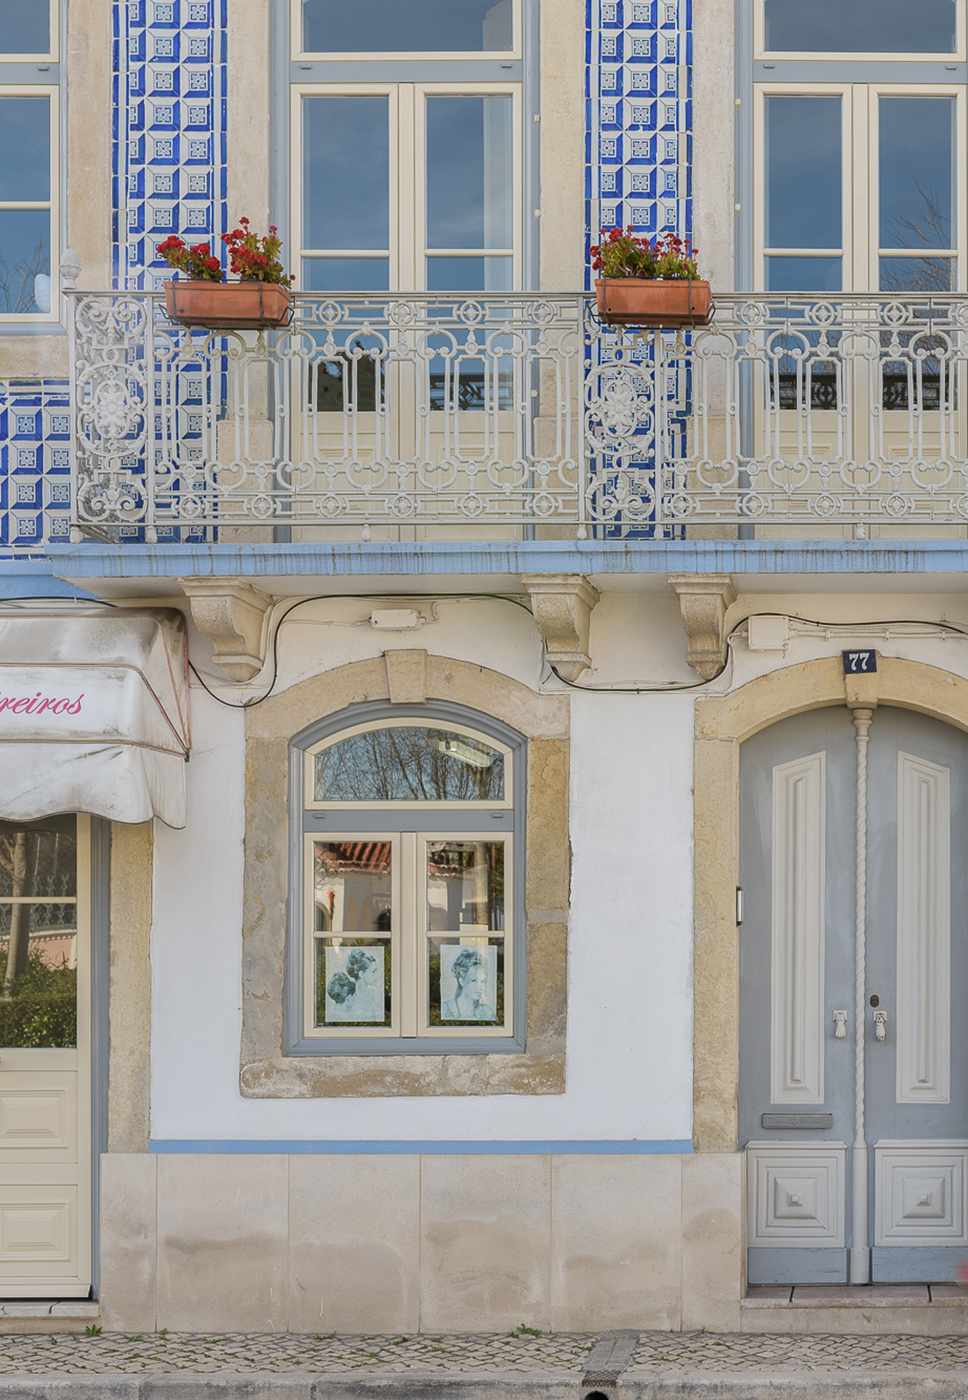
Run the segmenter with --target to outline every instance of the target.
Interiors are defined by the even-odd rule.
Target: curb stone
[[[526,1376],[495,1372],[444,1376],[431,1372],[381,1376],[350,1374],[329,1376],[252,1374],[122,1376],[98,1374],[55,1376],[0,1376],[0,1400],[576,1400],[580,1380],[576,1376],[542,1372]],[[737,1373],[683,1372],[647,1376],[627,1376],[618,1383],[621,1400],[967,1400],[968,1370],[943,1374],[915,1370],[902,1372],[811,1372]]]

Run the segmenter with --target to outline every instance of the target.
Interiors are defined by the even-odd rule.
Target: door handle
[[[847,1024],[848,1014],[846,1010],[834,1010],[833,1017],[835,1029],[834,1034],[836,1039],[842,1039],[846,1038],[847,1032]]]
[[[878,1009],[874,1011],[873,1018],[876,1038],[880,1042],[886,1041],[887,1016],[886,1012],[882,1009]]]

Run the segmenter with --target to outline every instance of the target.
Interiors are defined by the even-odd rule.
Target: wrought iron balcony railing
[[[702,535],[797,533],[959,533],[968,520],[968,299],[952,295],[718,295],[712,325],[683,331],[617,332],[599,324],[587,294],[295,294],[293,323],[278,333],[187,330],[168,321],[161,292],[72,293],[70,521],[75,532],[115,539],[213,538],[223,528],[276,527],[293,539],[582,537],[684,537]]]

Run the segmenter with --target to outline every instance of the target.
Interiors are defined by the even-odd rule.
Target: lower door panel
[[[819,1248],[748,1248],[748,1281],[749,1285],[774,1284],[847,1284],[847,1248]]]

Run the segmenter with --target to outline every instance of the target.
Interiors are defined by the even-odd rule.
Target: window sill
[[[290,1057],[242,1064],[240,1079],[241,1095],[246,1098],[357,1098],[561,1094],[565,1093],[565,1053],[561,1051],[551,1054],[503,1053],[367,1054]]]

